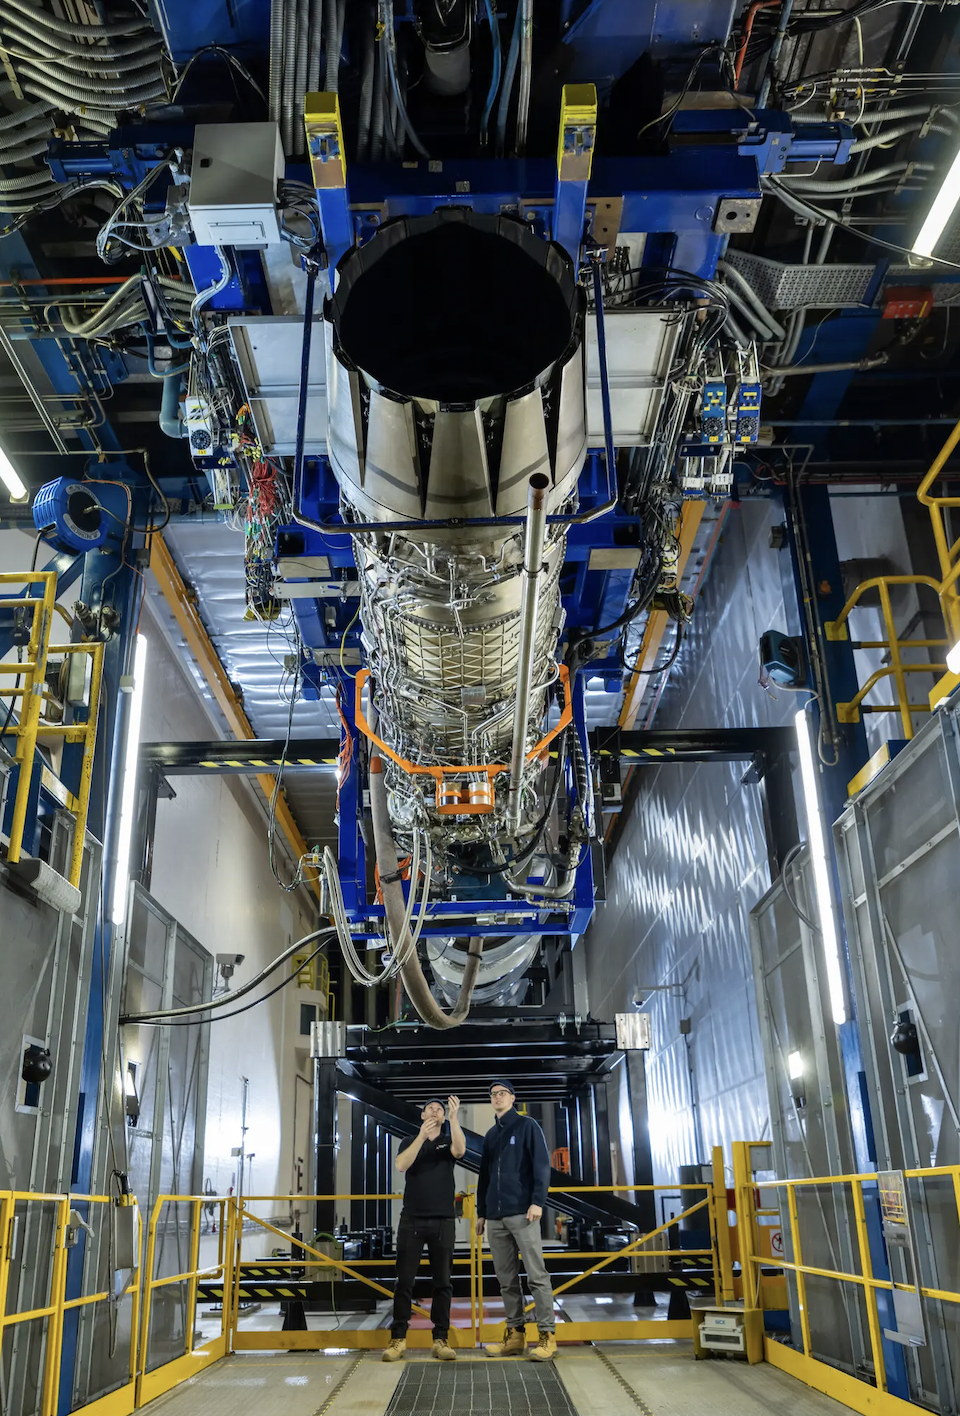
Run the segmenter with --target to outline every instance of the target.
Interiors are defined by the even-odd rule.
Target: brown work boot
[[[443,1361],[450,1361],[456,1359],[456,1352],[450,1345],[448,1339],[445,1337],[434,1340],[432,1348],[432,1354],[435,1359]]]
[[[486,1350],[489,1355],[496,1357],[506,1357],[523,1355],[526,1349],[525,1329],[513,1329],[508,1326],[505,1330],[503,1340],[499,1343],[487,1345]]]
[[[406,1350],[406,1341],[402,1338],[392,1338],[388,1346],[383,1351],[381,1360],[387,1362],[395,1362],[400,1360],[405,1356]]]
[[[557,1345],[555,1332],[540,1330],[538,1341],[530,1354],[531,1360],[540,1361],[551,1361],[557,1354]]]

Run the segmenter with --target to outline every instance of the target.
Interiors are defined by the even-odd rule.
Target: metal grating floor
[[[385,1416],[438,1416],[453,1412],[458,1416],[578,1416],[554,1367],[550,1364],[472,1360],[449,1365],[418,1363],[406,1368]]]

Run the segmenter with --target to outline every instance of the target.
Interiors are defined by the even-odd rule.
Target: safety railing
[[[16,736],[17,785],[14,799],[7,857],[12,864],[21,860],[39,737],[82,745],[83,752],[77,793],[68,795],[67,805],[76,818],[68,878],[71,885],[79,888],[97,732],[104,649],[102,642],[55,645],[50,642],[56,606],[57,577],[55,572],[0,573],[0,585],[40,586],[41,594],[0,597],[0,610],[21,614],[30,627],[25,659],[0,665],[0,674],[16,676],[14,688],[2,687],[3,697],[20,700],[21,710],[17,722],[8,722],[3,734]],[[53,654],[90,656],[91,669],[85,720],[56,724],[41,721],[49,658]]]
[[[947,649],[952,642],[946,638],[898,639],[890,593],[890,586],[918,585],[930,588],[940,595],[941,583],[932,577],[923,575],[892,575],[871,578],[860,583],[853,592],[836,619],[825,624],[827,640],[848,640],[849,636],[847,621],[867,593],[875,589],[878,593],[886,638],[881,640],[854,641],[851,648],[867,650],[886,649],[890,662],[872,673],[851,701],[837,704],[837,717],[841,723],[858,723],[861,713],[899,713],[903,738],[910,739],[914,736],[912,714],[931,711],[929,698],[918,701],[910,697],[908,675],[944,673],[947,667],[945,662],[904,662],[903,650]],[[866,703],[866,699],[876,685],[891,677],[896,690],[897,703]]]
[[[898,575],[874,577],[858,585],[837,618],[824,626],[828,640],[848,640],[847,619],[869,590],[878,590],[886,637],[882,640],[856,642],[855,649],[886,649],[890,663],[873,672],[850,702],[836,704],[839,722],[858,722],[861,712],[899,714],[904,738],[913,738],[912,714],[932,711],[942,699],[960,685],[960,675],[950,671],[946,662],[904,663],[903,650],[951,649],[960,642],[960,537],[952,541],[947,521],[950,511],[960,507],[960,496],[937,495],[934,490],[960,440],[960,425],[958,421],[921,482],[917,494],[919,502],[928,509],[939,566],[939,578],[923,575]],[[900,639],[897,634],[890,599],[890,587],[910,584],[929,587],[936,593],[945,631],[945,638]],[[937,674],[942,675],[924,701],[910,700],[908,674]],[[879,682],[892,677],[896,690],[897,703],[866,703],[866,699]]]
[[[245,1196],[237,1203],[235,1280],[233,1295],[232,1350],[321,1349],[325,1347],[374,1348],[386,1346],[390,1334],[383,1327],[348,1328],[338,1318],[337,1327],[304,1328],[285,1324],[283,1330],[244,1327],[239,1306],[241,1299],[275,1298],[292,1304],[309,1284],[330,1282],[334,1302],[336,1281],[346,1278],[358,1281],[380,1301],[393,1298],[392,1289],[378,1280],[377,1271],[393,1274],[395,1258],[338,1258],[332,1252],[334,1235],[326,1247],[292,1234],[253,1212],[254,1205],[310,1207],[317,1203],[376,1202],[400,1200],[400,1194],[350,1195]],[[732,1299],[735,1290],[722,1155],[717,1149],[712,1179],[696,1185],[588,1186],[574,1184],[550,1190],[550,1206],[565,1214],[564,1196],[622,1195],[693,1192],[699,1197],[680,1212],[621,1248],[604,1250],[546,1250],[548,1270],[556,1263],[587,1263],[586,1269],[553,1288],[558,1297],[619,1261],[647,1257],[665,1265],[673,1260],[697,1264],[699,1292],[704,1284],[718,1302]],[[475,1194],[469,1193],[463,1198],[463,1216],[470,1224],[468,1253],[453,1257],[454,1272],[469,1269],[468,1322],[451,1327],[451,1345],[476,1345],[500,1335],[503,1323],[489,1312],[490,1295],[485,1286],[493,1276],[492,1261],[476,1228]],[[562,1331],[567,1341],[665,1339],[691,1336],[689,1319],[656,1319],[613,1322],[565,1321]],[[649,1246],[675,1226],[701,1213],[710,1239],[707,1247],[673,1249]],[[251,1235],[271,1237],[276,1247],[289,1248],[292,1258],[246,1258],[243,1247]],[[430,1346],[430,1330],[412,1328],[408,1334],[409,1346]],[[664,1277],[686,1287],[686,1282],[677,1271],[664,1269]],[[276,1283],[262,1278],[266,1263],[271,1274],[290,1275]],[[429,1320],[429,1311],[414,1302],[413,1312]],[[634,1272],[637,1287],[643,1287],[644,1272]]]
[[[859,1289],[865,1305],[872,1367],[872,1386],[882,1394],[889,1390],[883,1344],[884,1330],[878,1306],[878,1294],[897,1292],[940,1303],[960,1304],[960,1293],[924,1285],[915,1270],[909,1283],[874,1276],[874,1256],[868,1222],[868,1206],[879,1207],[883,1222],[910,1226],[909,1211],[911,1203],[903,1182],[948,1180],[960,1225],[960,1165],[890,1172],[887,1176],[875,1173],[789,1179],[753,1179],[750,1155],[752,1145],[734,1145],[734,1167],[739,1229],[749,1238],[743,1254],[745,1322],[748,1358],[753,1361],[766,1360],[860,1411],[885,1409],[864,1396],[865,1382],[838,1370],[814,1356],[807,1279],[813,1278]],[[772,1260],[759,1254],[758,1217],[764,1214],[776,1214],[786,1231],[786,1250],[792,1257],[779,1257],[775,1263],[795,1282],[801,1349],[765,1339],[758,1299],[760,1265],[769,1266]],[[852,1228],[859,1273],[804,1262],[805,1233],[797,1197],[807,1191],[825,1188],[840,1201],[850,1200],[854,1221]],[[758,1199],[766,1191],[782,1197],[775,1207],[762,1207]],[[898,1246],[896,1237],[887,1233],[888,1246]],[[904,1332],[900,1341],[910,1341]],[[957,1252],[955,1242],[949,1254]]]
[[[233,1280],[238,1254],[236,1202],[230,1197],[212,1197],[208,1195],[160,1195],[153,1206],[148,1227],[144,1267],[137,1375],[137,1407],[155,1398],[230,1352],[237,1308]],[[182,1320],[179,1336],[170,1340],[183,1350],[155,1363],[155,1337],[151,1323],[158,1306],[157,1295],[164,1295],[176,1285],[187,1290],[180,1295],[179,1307]],[[221,1281],[224,1294],[218,1334],[197,1344],[198,1288],[203,1281]],[[163,1242],[172,1231],[179,1239],[182,1226],[179,1207],[187,1207],[186,1237],[188,1250],[188,1266],[169,1275],[155,1272],[162,1259]],[[202,1214],[212,1208],[220,1215],[216,1228],[216,1263],[200,1265]],[[171,1215],[169,1207],[177,1207]]]
[[[863,1296],[874,1388],[887,1392],[883,1318],[877,1297],[884,1293],[913,1293],[924,1302],[960,1304],[960,1293],[915,1281],[878,1277],[867,1216],[886,1180],[875,1173],[794,1179],[762,1178],[771,1152],[768,1143],[737,1143],[733,1148],[733,1189],[737,1225],[731,1226],[723,1154],[714,1150],[712,1176],[684,1186],[568,1186],[550,1191],[550,1206],[565,1214],[573,1196],[682,1194],[682,1210],[619,1249],[546,1249],[547,1264],[585,1264],[583,1270],[554,1284],[554,1298],[562,1299],[618,1262],[648,1255],[663,1267],[647,1271],[630,1266],[628,1279],[640,1289],[657,1278],[686,1286],[681,1260],[710,1278],[701,1295],[717,1306],[732,1304],[743,1325],[748,1359],[769,1362],[864,1412],[864,1381],[834,1368],[816,1356],[808,1288],[812,1280],[856,1288]],[[85,1409],[103,1416],[125,1416],[232,1351],[380,1349],[390,1340],[384,1314],[396,1257],[345,1258],[321,1240],[305,1239],[255,1210],[268,1204],[272,1215],[341,1202],[393,1202],[398,1194],[347,1194],[229,1197],[169,1195],[158,1198],[150,1215],[141,1270],[132,1282],[133,1317],[127,1383]],[[65,1299],[66,1258],[71,1207],[87,1197],[0,1192],[0,1340],[34,1320],[46,1323],[38,1416],[56,1416],[60,1394],[60,1350],[65,1315],[73,1308],[111,1301],[107,1291]],[[466,1195],[463,1210],[470,1235],[454,1256],[454,1273],[468,1274],[469,1302],[454,1310],[451,1343],[468,1350],[499,1335],[503,1320],[491,1312],[492,1263],[477,1232],[474,1194]],[[8,1312],[13,1263],[13,1217],[18,1203],[53,1206],[51,1270],[42,1305]],[[852,1249],[844,1264],[828,1267],[805,1258],[813,1212],[799,1199],[809,1187],[829,1187],[852,1212]],[[557,1335],[569,1342],[691,1338],[691,1319],[578,1320],[567,1310]],[[765,1334],[765,1310],[788,1307],[785,1277],[795,1292],[795,1346]],[[960,1166],[904,1171],[905,1181],[946,1183],[960,1224]],[[689,1248],[657,1247],[666,1233],[700,1215],[710,1240]],[[245,1321],[245,1304],[266,1301],[287,1307],[287,1322],[270,1327]],[[380,1311],[363,1326],[347,1325],[358,1307],[357,1284]],[[329,1296],[337,1325],[317,1313],[308,1329],[303,1311]],[[429,1346],[432,1334],[428,1324],[408,1332],[410,1347]],[[780,1254],[771,1253],[767,1230],[787,1239]],[[353,1281],[338,1303],[335,1291],[344,1279]],[[210,1235],[204,1239],[201,1219],[213,1215]],[[415,1302],[413,1311],[429,1324],[428,1310]],[[94,1196],[89,1202],[108,1206],[110,1198]],[[165,1323],[158,1331],[155,1316],[161,1308]],[[911,1203],[901,1191],[901,1211]],[[217,1302],[215,1314],[200,1309]]]
[[[40,1396],[36,1416],[56,1416],[60,1399],[61,1355],[65,1315],[74,1310],[116,1301],[108,1290],[66,1299],[67,1259],[71,1241],[75,1236],[71,1223],[71,1213],[77,1205],[111,1206],[116,1203],[115,1197],[77,1194],[69,1195],[0,1190],[0,1349],[6,1361],[21,1335],[26,1336],[28,1323],[44,1323],[39,1362]],[[14,1300],[12,1276],[16,1270],[17,1223],[21,1219],[25,1236],[31,1217],[37,1227],[43,1222],[37,1207],[53,1206],[51,1243],[34,1243],[36,1261],[42,1252],[50,1257],[46,1301],[41,1307],[11,1311],[9,1305]],[[137,1269],[127,1290],[132,1302],[132,1318],[126,1382],[109,1395],[110,1416],[125,1416],[137,1407],[138,1308],[140,1297],[139,1273]],[[18,1271],[37,1284],[40,1276],[21,1260]],[[142,1241],[140,1217],[137,1209],[137,1230]],[[100,1403],[92,1402],[86,1409],[92,1413]],[[30,1238],[21,1236],[20,1243],[27,1244]],[[17,1214],[18,1207],[26,1213]]]

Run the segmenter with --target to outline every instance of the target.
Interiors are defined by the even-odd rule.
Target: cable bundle
[[[167,91],[162,69],[164,54],[161,40],[146,17],[137,13],[113,24],[87,25],[69,23],[23,0],[4,0],[0,21],[6,59],[22,93],[38,101],[0,117],[6,166],[41,158],[53,133],[55,112],[75,113],[79,136],[100,139],[116,127],[117,115],[165,98]],[[0,210],[25,212],[60,189],[46,167],[38,166],[32,172],[0,180]],[[12,84],[5,84],[1,91],[6,101],[15,92]]]

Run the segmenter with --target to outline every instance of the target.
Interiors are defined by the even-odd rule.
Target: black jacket
[[[482,1218],[498,1218],[525,1214],[531,1203],[543,1207],[546,1203],[551,1171],[550,1159],[544,1135],[536,1121],[511,1109],[504,1116],[497,1119],[484,1138],[477,1194],[477,1217]]]

